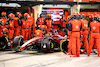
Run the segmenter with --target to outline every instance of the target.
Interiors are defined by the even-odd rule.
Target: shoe
[[[76,57],[76,55],[72,55],[69,57]]]
[[[90,54],[86,55],[89,56],[90,56]]]
[[[100,54],[97,56],[100,57]]]
[[[80,55],[77,55],[77,57],[80,57]]]

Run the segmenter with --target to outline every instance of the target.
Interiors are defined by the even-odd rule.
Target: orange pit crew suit
[[[21,27],[22,23],[20,17],[21,19],[22,15],[19,11],[18,13],[17,11],[16,16],[14,19],[14,23],[15,31],[14,30],[15,34],[15,37],[18,36],[22,35],[21,34]]]
[[[71,53],[71,48],[72,50],[71,46],[71,42],[72,42],[70,37],[71,35],[71,31],[68,30],[68,36],[69,40],[68,45],[68,52],[65,54],[70,55]],[[68,28],[70,23],[74,20],[73,19],[71,16],[71,15],[67,17],[68,22],[67,27]]]
[[[71,35],[70,41],[73,41],[69,44],[71,44],[72,50],[72,57],[79,57],[80,55],[80,31],[82,27],[82,25],[80,21],[78,20],[78,16],[77,15],[73,15],[73,19],[75,20],[72,20],[70,24],[68,26],[68,30],[72,32]]]
[[[100,23],[98,21],[97,17],[94,17],[94,19],[90,24],[90,38],[89,45],[88,56],[90,56],[91,51],[93,47],[93,45],[96,45],[97,47],[98,56],[100,57],[100,32],[99,34],[100,30]]]
[[[44,23],[44,21],[42,17],[38,18],[36,22],[38,28],[38,25],[43,25]]]
[[[14,25],[13,21],[10,20],[9,23],[8,34],[8,38],[10,42],[13,40],[14,36]]]
[[[52,28],[52,23],[53,23],[52,19],[47,19],[46,22],[47,29],[47,33],[50,32],[51,32]]]
[[[66,19],[64,18],[64,14],[60,20],[60,30],[61,30],[65,29],[66,23]]]
[[[89,25],[89,24],[87,20],[85,20],[85,16],[80,16],[80,20],[79,20],[82,24],[82,33],[81,34],[83,35],[83,39],[82,40],[86,51],[88,52],[88,37],[89,27],[88,29]],[[81,44],[80,48],[82,46]]]
[[[20,33],[21,26],[19,26],[18,22],[19,18],[17,17],[14,18],[14,22],[15,32],[15,37],[17,36],[21,36],[20,35],[21,31]]]
[[[48,13],[46,18],[45,19],[44,23],[47,27],[47,33],[52,31],[52,27],[53,21],[51,18],[51,13]]]
[[[42,35],[43,31],[39,29],[35,31],[35,36],[42,37],[43,35],[43,33]]]
[[[29,28],[29,22],[28,24],[27,20],[23,19],[22,21],[22,25],[21,32],[24,39],[24,40],[28,40],[28,36],[29,32],[28,34]]]
[[[47,27],[46,25],[39,25],[37,30],[35,32],[35,36],[37,36],[41,37],[46,33]]]
[[[2,16],[1,19],[4,25],[5,27],[5,25],[8,20],[6,14],[6,12],[2,12],[1,15]]]
[[[29,39],[31,39],[32,28],[33,22],[33,17],[29,16],[27,20],[27,21],[29,24]]]
[[[4,25],[0,20],[0,37],[2,37],[3,33],[2,34],[3,26]]]
[[[2,32],[4,34],[2,35],[8,38],[8,29],[7,28],[3,26]]]
[[[24,13],[24,17],[26,17],[28,19],[26,20],[29,26],[28,31],[28,39],[31,39],[31,35],[33,22],[33,17],[31,17],[28,13]]]
[[[8,38],[11,43],[14,37],[14,25],[13,18],[16,16],[12,13],[11,13],[7,16],[9,17],[8,28]]]

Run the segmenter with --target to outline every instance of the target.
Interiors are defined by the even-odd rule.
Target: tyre
[[[53,40],[46,38],[45,40],[44,38],[41,44],[41,48],[42,52],[54,52],[54,44]]]
[[[54,52],[54,44],[53,40],[49,40],[48,49],[49,47],[49,52]]]
[[[20,46],[24,44],[24,39],[21,37],[18,36],[14,38],[13,43],[13,50],[17,52],[21,51],[19,50]]]
[[[65,53],[66,54],[68,50],[68,41],[66,40],[62,40],[60,46],[61,51]]]
[[[8,38],[7,38],[3,36],[1,37],[0,38],[0,49],[5,49],[7,46],[8,42]]]

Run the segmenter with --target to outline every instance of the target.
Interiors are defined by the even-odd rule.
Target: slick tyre
[[[53,40],[49,40],[48,49],[49,47],[49,52],[54,52],[54,44]]]
[[[60,47],[61,51],[65,53],[66,54],[68,50],[68,41],[66,40],[62,40],[60,44]]]
[[[22,44],[24,44],[24,39],[23,38],[18,36],[19,37],[15,37],[13,41],[13,50],[17,52],[21,52],[20,51],[19,49]]]

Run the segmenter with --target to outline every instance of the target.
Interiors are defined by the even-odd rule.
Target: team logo
[[[95,30],[96,28],[94,25],[93,29]]]
[[[80,27],[78,26],[76,26],[76,29]]]
[[[51,20],[50,23],[52,22]]]
[[[87,27],[87,24],[84,24],[85,27]]]
[[[74,21],[77,22],[77,20]]]
[[[88,17],[91,18],[91,16]]]
[[[12,26],[12,24],[9,25]]]
[[[36,34],[39,35],[39,32]]]
[[[96,23],[96,21],[93,22]]]
[[[41,23],[41,20],[40,21]]]

